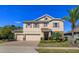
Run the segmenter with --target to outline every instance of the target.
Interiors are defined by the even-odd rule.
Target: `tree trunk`
[[[74,28],[72,28],[72,43],[74,46],[74,40],[75,42],[74,35]]]

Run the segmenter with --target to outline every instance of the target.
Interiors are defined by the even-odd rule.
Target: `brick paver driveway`
[[[37,41],[14,41],[12,42],[8,42],[1,44],[0,45],[0,53],[37,53],[37,51],[35,49],[37,46],[39,42]]]

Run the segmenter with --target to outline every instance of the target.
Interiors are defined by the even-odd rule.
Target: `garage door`
[[[17,35],[17,40],[19,41],[23,41],[23,35]]]
[[[40,41],[41,36],[39,35],[26,35],[26,41]]]

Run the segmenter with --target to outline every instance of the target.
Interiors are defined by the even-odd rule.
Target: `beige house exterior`
[[[32,41],[37,41],[41,39],[41,37],[45,37],[45,39],[49,39],[47,38],[51,36],[51,32],[61,32],[62,33],[62,37],[64,32],[64,27],[63,20],[59,18],[52,18],[54,17],[47,15],[49,14],[46,14],[32,21],[24,21],[23,24],[23,28],[22,32],[19,33],[15,32],[15,38],[20,41],[24,41],[23,40],[27,41],[31,40]]]

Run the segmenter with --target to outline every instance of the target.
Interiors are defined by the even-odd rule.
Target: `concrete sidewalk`
[[[79,47],[37,47],[36,49],[40,48],[43,49],[77,49],[78,51]]]

